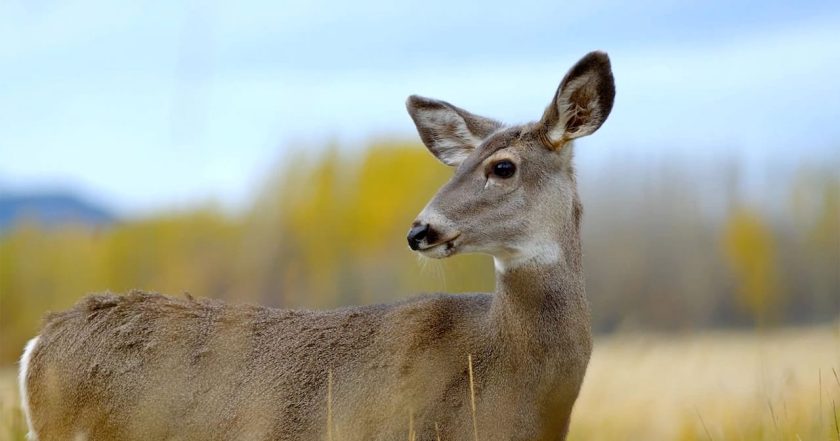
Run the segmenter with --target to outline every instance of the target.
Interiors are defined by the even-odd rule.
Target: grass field
[[[840,323],[829,326],[778,330],[764,333],[750,332],[712,332],[685,336],[647,335],[614,336],[597,340],[595,352],[574,414],[569,438],[574,441],[621,440],[790,440],[815,441],[840,440]],[[0,440],[23,440],[25,430],[18,406],[14,367],[0,370]]]
[[[788,329],[764,333],[748,332],[718,332],[681,336],[638,336],[614,337],[598,341],[572,420],[570,440],[797,440],[810,441],[840,440],[837,426],[840,410],[840,327],[836,325],[816,328]]]

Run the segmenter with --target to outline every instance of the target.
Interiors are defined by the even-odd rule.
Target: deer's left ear
[[[608,55],[604,52],[596,51],[586,55],[572,67],[561,82],[552,102],[547,108],[537,127],[543,140],[551,149],[559,149],[568,141],[593,133],[603,124],[612,109],[615,93],[614,80]]]
[[[452,166],[457,166],[487,137],[503,125],[494,120],[476,115],[443,101],[412,95],[407,99],[406,104],[407,109],[416,126],[422,140],[429,150],[444,164]]]

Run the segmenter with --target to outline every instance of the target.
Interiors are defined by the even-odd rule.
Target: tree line
[[[492,261],[487,256],[461,256],[443,261],[422,260],[407,250],[404,237],[412,220],[452,171],[436,162],[419,144],[381,141],[354,153],[333,148],[278,166],[247,209],[233,215],[210,206],[122,221],[101,229],[72,224],[52,228],[24,221],[0,235],[0,363],[12,363],[46,311],[64,309],[88,293],[137,289],[297,308],[320,308],[394,301],[422,291],[491,291],[494,283]],[[644,173],[629,174],[626,164],[615,162],[584,171],[580,177],[584,211],[583,242],[588,294],[592,302],[595,331],[604,332],[627,329],[681,330],[725,326],[764,326],[834,320],[840,310],[840,181],[834,166],[807,167],[773,193],[773,207],[740,194],[737,165],[700,170],[677,163],[644,168]],[[702,182],[716,182],[714,189],[702,186]]]

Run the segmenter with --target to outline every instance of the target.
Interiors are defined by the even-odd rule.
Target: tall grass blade
[[[333,376],[331,368],[328,372],[328,379],[327,402],[327,437],[328,441],[334,441],[333,426],[332,394],[333,382]]]
[[[476,411],[475,397],[473,372],[472,359],[471,354],[468,354],[469,381],[470,387],[470,392],[471,406],[473,429],[474,437],[474,441],[479,441],[477,426]]]

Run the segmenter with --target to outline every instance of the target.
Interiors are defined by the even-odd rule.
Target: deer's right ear
[[[413,95],[407,99],[406,104],[407,109],[418,130],[420,137],[429,150],[444,164],[452,166],[457,166],[487,137],[502,126],[499,122],[472,114],[446,102]]]

